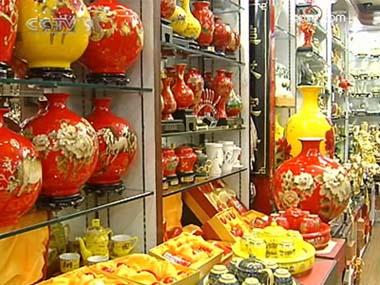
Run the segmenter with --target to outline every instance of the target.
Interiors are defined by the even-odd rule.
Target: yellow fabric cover
[[[45,256],[49,235],[48,227],[43,228],[8,238],[0,240],[0,285],[28,285],[33,284],[43,278],[43,271],[45,263]],[[35,212],[22,217],[19,223],[14,229],[46,220],[47,216],[46,212]],[[12,228],[1,228],[0,232],[6,232],[12,230]]]

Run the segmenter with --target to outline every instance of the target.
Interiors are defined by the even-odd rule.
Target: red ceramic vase
[[[231,29],[223,22],[221,18],[217,17],[215,17],[215,28],[213,38],[213,44],[216,50],[216,51],[224,53],[231,39]]]
[[[215,24],[214,15],[210,9],[209,10],[210,4],[210,2],[204,1],[198,1],[193,3],[194,11],[193,9],[193,14],[196,19],[200,22],[201,26],[201,33],[198,39],[197,40],[201,47],[207,47],[211,45],[213,38],[215,28]]]
[[[15,45],[17,28],[18,18],[17,0],[4,0],[0,2],[0,71],[2,70],[0,76],[5,77],[6,75],[6,69],[11,62],[14,46]]]
[[[17,224],[20,217],[30,210],[33,206],[40,192],[42,184],[42,167],[39,159],[38,154],[33,145],[29,140],[5,127],[3,119],[3,115],[9,111],[6,109],[0,109],[0,163],[2,167],[0,169],[0,209],[1,213],[0,218],[0,227],[9,226]]]
[[[204,80],[202,76],[197,68],[190,68],[188,73],[186,74],[185,79],[186,84],[188,85],[193,92],[194,95],[193,106],[195,108],[199,105],[202,95],[202,93],[204,89]]]
[[[163,89],[161,95],[163,99],[163,101],[162,120],[173,120],[173,118],[172,114],[176,111],[177,107],[177,104],[175,99],[171,90],[171,85],[173,81],[173,79],[169,77],[166,78],[162,79],[163,85]]]
[[[166,162],[164,170],[164,176],[167,177],[171,177],[176,176],[176,171],[179,161],[179,159],[174,150],[169,148],[166,148],[162,150],[162,154],[163,160],[167,161]]]
[[[144,44],[144,34],[143,25],[138,15],[132,10],[115,0],[98,0],[88,6],[93,23],[93,27],[92,32],[88,46],[81,60],[88,68],[92,76],[103,75],[114,77],[125,77],[126,70],[138,59]]]
[[[160,6],[161,12],[161,17],[168,19],[173,15],[176,8],[176,0],[161,0],[161,8]]]
[[[67,109],[66,104],[69,94],[47,94],[48,101],[48,105],[45,111],[26,124],[24,128],[24,133],[33,143],[39,153],[42,162],[43,176],[42,195],[53,198],[69,197],[78,194],[82,185],[89,179],[95,168],[98,156],[98,142],[96,133],[92,126],[84,119]]]
[[[216,106],[217,112],[216,117],[218,120],[225,119],[227,118],[226,107],[226,103],[232,90],[233,90],[232,73],[221,69],[222,70],[217,70],[217,74],[214,79],[213,82],[213,88],[215,91],[218,97],[218,102]]]
[[[94,111],[86,118],[90,123],[97,133],[99,145],[99,155],[97,164],[95,170],[88,182],[88,184],[97,185],[118,185],[122,183],[122,178],[128,171],[136,153],[137,147],[137,135],[127,120],[119,117],[112,113],[110,108],[111,104],[111,98],[98,98],[94,100]]]
[[[177,167],[177,172],[181,174],[192,173],[194,169],[194,166],[197,160],[197,157],[192,148],[187,146],[181,146],[176,149],[175,152],[179,159],[179,163]]]
[[[177,66],[176,64],[176,69],[177,75],[176,73],[175,81],[172,87],[172,91],[176,100],[177,104],[177,109],[180,110],[188,109],[189,107],[193,105],[194,98],[194,94],[190,87],[185,83],[184,76],[186,65],[187,64],[178,64]]]
[[[227,46],[226,49],[227,52],[232,53],[236,52],[239,49],[240,45],[240,35],[236,32],[232,32],[231,36],[230,41]]]
[[[319,148],[322,138],[304,138],[299,140],[302,142],[302,152],[298,156],[283,163],[276,171],[274,186],[274,196],[277,207],[282,210],[292,207],[297,207],[315,214],[319,215],[324,222],[328,222],[338,216],[347,206],[350,196],[350,185],[345,170],[339,163],[321,155]]]

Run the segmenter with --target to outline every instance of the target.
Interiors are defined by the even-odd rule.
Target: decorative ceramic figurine
[[[161,17],[168,19],[174,14],[176,7],[176,0],[161,0]]]
[[[187,24],[185,29],[184,30],[181,34],[182,36],[196,40],[197,40],[201,33],[201,25],[200,23],[193,15],[190,8],[190,0],[182,0],[182,7],[186,14],[186,20]]]
[[[201,25],[201,33],[197,40],[200,46],[202,47],[206,47],[210,46],[213,40],[213,36],[215,28],[214,15],[210,9],[209,10],[210,4],[210,2],[206,1],[197,1],[193,3],[194,9],[193,14],[195,18],[197,18]]]
[[[4,124],[3,117],[8,111],[8,109],[0,109],[0,162],[2,166],[0,172],[1,179],[0,194],[0,209],[1,213],[0,220],[0,227],[16,225],[20,217],[28,212],[33,206],[40,192],[42,184],[42,170],[41,163],[38,157],[38,153],[32,144],[24,137],[8,129]]]
[[[214,177],[216,176],[220,176],[222,173],[222,167],[224,158],[223,155],[223,144],[215,143],[206,143],[206,153],[208,157],[212,162],[212,164],[210,172],[210,176]]]
[[[188,87],[193,91],[194,97],[193,104],[193,108],[197,108],[199,104],[201,99],[202,93],[204,90],[204,81],[202,76],[197,68],[190,68],[188,72],[185,76],[185,81]]]
[[[43,176],[42,195],[54,200],[59,201],[62,199],[75,198],[79,195],[80,188],[91,176],[95,168],[98,156],[98,142],[96,132],[88,122],[71,111],[66,106],[66,102],[70,94],[46,94],[48,101],[47,110],[26,124],[23,131],[26,136],[31,140],[39,153],[42,162],[43,172]]]
[[[171,89],[171,85],[174,80],[170,77],[167,77],[162,79],[163,85],[163,89],[161,93],[161,94],[163,101],[162,107],[163,107],[161,119],[164,120],[173,120],[173,118],[172,114],[176,111],[177,107],[177,104]]]
[[[16,36],[18,21],[18,8],[16,4],[17,0],[6,0],[0,2],[0,47],[0,77],[7,77],[7,70],[11,62],[14,47],[16,40]]]
[[[88,182],[89,185],[94,186],[111,186],[120,188],[124,188],[122,180],[123,176],[127,173],[130,166],[135,156],[137,148],[137,136],[135,132],[128,121],[115,115],[111,111],[111,98],[98,98],[94,100],[94,111],[86,118],[90,123],[97,133],[99,144],[99,155],[96,167],[91,177]]]
[[[88,68],[90,73],[87,79],[91,81],[120,82],[126,82],[125,74],[126,70],[138,59],[144,45],[144,32],[143,25],[138,15],[132,10],[128,8],[117,0],[97,0],[88,6],[93,25],[89,44],[81,60]]]
[[[303,104],[300,110],[290,118],[286,126],[285,134],[287,142],[291,145],[291,155],[294,157],[298,155],[301,151],[301,144],[299,140],[300,137],[322,137],[326,139],[321,145],[321,151],[323,155],[328,155],[333,158],[335,150],[335,141],[334,130],[327,117],[321,113],[318,104],[318,99],[319,95],[322,91],[322,88],[318,86],[299,86],[299,90],[303,98]]]
[[[344,168],[336,162],[322,155],[319,150],[322,138],[300,138],[302,145],[302,151],[298,156],[283,163],[276,172],[275,179],[274,195],[276,204],[281,211],[291,207],[298,207],[320,216],[324,222],[328,222],[337,217],[347,206],[350,196],[350,185]]]
[[[229,27],[228,29],[225,23],[224,23],[220,17],[215,17],[215,29],[213,39],[213,47],[214,45],[217,52],[224,53],[227,47],[230,42],[231,36],[231,31]]]
[[[313,36],[315,32],[315,25],[305,20],[304,20],[300,23],[299,28],[302,33],[304,33],[304,43],[302,47],[300,48],[305,49],[312,49],[313,47],[312,42],[313,44]]]
[[[87,47],[91,30],[91,19],[86,7],[82,0],[53,0],[49,1],[23,0],[17,2],[20,14],[16,47],[16,56],[27,61],[29,70],[29,77],[52,79],[74,78],[70,67],[71,63],[79,59]]]
[[[180,110],[188,109],[189,107],[193,105],[194,99],[194,94],[190,87],[185,83],[184,76],[186,65],[187,64],[177,64],[176,67],[177,74],[176,75],[174,84],[172,87],[172,91],[177,103],[177,109]]]
[[[83,238],[76,238],[79,242],[82,258],[86,261],[88,257],[93,256],[109,256],[109,251],[108,247],[109,241],[109,237],[112,232],[110,229],[103,228],[100,223],[100,219],[93,219],[91,222],[91,227],[88,228],[86,234]]]
[[[227,118],[226,109],[226,104],[227,100],[233,89],[232,77],[232,73],[222,69],[221,70],[217,70],[217,74],[214,79],[213,82],[213,87],[219,99],[218,103],[216,107],[217,109],[217,113],[216,118],[219,120],[224,120]]]

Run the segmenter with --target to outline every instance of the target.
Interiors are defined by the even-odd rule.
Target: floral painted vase
[[[227,52],[232,53],[236,52],[239,49],[240,45],[240,35],[236,32],[232,32],[231,35],[230,41],[227,46],[226,49]]]
[[[328,222],[340,215],[347,205],[350,197],[351,188],[344,168],[338,163],[320,153],[320,144],[323,138],[301,138],[302,147],[302,151],[298,156],[283,163],[276,171],[274,186],[274,196],[277,207],[281,210],[285,210],[289,208],[299,208],[320,216],[323,221]]]
[[[202,76],[197,68],[190,68],[188,72],[185,76],[185,82],[190,89],[192,90],[194,95],[193,106],[195,108],[199,105],[203,91],[204,91],[204,80]]]
[[[335,148],[335,138],[333,126],[325,115],[323,115],[318,106],[318,98],[322,91],[322,87],[316,86],[299,86],[299,90],[303,98],[303,104],[299,112],[290,117],[285,129],[285,136],[287,141],[291,146],[291,155],[294,157],[301,153],[301,143],[299,140],[300,137],[321,137],[326,140],[321,144],[321,153],[324,155],[328,155],[332,158],[334,156]]]
[[[193,173],[194,169],[194,166],[197,160],[197,157],[192,148],[187,146],[181,146],[177,148],[176,148],[175,152],[179,159],[179,163],[177,167],[177,171],[180,175],[181,174]]]
[[[176,176],[176,172],[179,161],[179,159],[174,150],[170,148],[164,148],[162,151],[162,158],[165,163],[166,168],[164,168],[164,177],[171,177]]]
[[[127,173],[134,158],[137,150],[137,136],[134,130],[128,121],[115,115],[111,111],[111,98],[98,98],[94,100],[94,110],[87,118],[87,119],[97,133],[99,145],[99,155],[96,167],[88,183],[94,185],[114,185],[121,184],[122,178]]]
[[[0,77],[6,77],[7,73],[7,69],[11,62],[14,46],[16,41],[16,37],[18,21],[18,9],[16,4],[17,0],[6,0],[0,2]]]
[[[96,132],[88,122],[68,109],[65,104],[70,94],[53,93],[46,95],[48,99],[48,104],[46,111],[26,124],[23,130],[25,136],[30,139],[39,153],[42,162],[43,176],[42,195],[52,198],[70,197],[79,193],[81,187],[91,176],[95,168],[98,156],[98,142]]]
[[[38,153],[30,141],[24,137],[8,129],[4,124],[3,118],[4,114],[8,112],[8,109],[0,109],[0,161],[1,165],[0,174],[1,178],[0,185],[0,227],[9,226],[17,224],[20,217],[29,211],[33,206],[40,192],[42,184],[42,168],[41,163],[38,157]]]
[[[160,5],[161,13],[161,17],[166,18],[164,19],[168,19],[174,14],[176,7],[176,0],[161,0],[161,7]]]
[[[219,52],[224,53],[231,39],[231,34],[232,32],[230,28],[224,23],[220,17],[215,17],[215,28],[213,38],[213,45],[215,48],[217,52]]]
[[[196,40],[197,40],[201,33],[201,25],[199,21],[193,15],[190,8],[190,0],[181,0],[182,4],[182,7],[186,14],[186,21],[187,23],[186,27],[181,34],[182,36]]]
[[[167,77],[162,79],[163,85],[163,89],[161,93],[161,95],[163,100],[163,104],[162,117],[161,115],[162,120],[173,120],[173,118],[172,114],[176,111],[177,107],[177,104],[171,89],[171,85],[173,81],[173,78],[169,77]]]
[[[214,79],[213,82],[213,88],[215,91],[219,99],[217,106],[216,105],[217,110],[217,114],[216,116],[218,120],[225,119],[227,118],[226,108],[226,104],[227,100],[233,89],[232,74],[232,73],[222,69],[221,70],[217,70],[217,74]]]
[[[98,0],[88,6],[93,24],[92,32],[90,38],[89,44],[81,60],[88,68],[90,72],[90,78],[104,77],[109,78],[125,78],[125,72],[139,57],[144,45],[144,30],[143,25],[138,15],[132,10],[128,8],[117,0]]]
[[[79,59],[87,47],[91,30],[91,19],[87,9],[82,0],[52,0],[48,1],[26,0],[17,1],[20,16],[19,18],[18,35],[16,45],[16,56],[28,62],[29,74],[30,77],[49,77],[57,78],[67,77],[71,78],[73,77],[70,67],[71,63]]]
[[[176,74],[175,81],[172,87],[172,91],[176,100],[177,104],[177,109],[180,110],[188,109],[189,107],[193,105],[194,99],[194,94],[190,87],[185,83],[184,76],[186,65],[187,64],[177,64],[176,67]]]
[[[197,40],[201,47],[206,47],[210,46],[213,40],[213,36],[215,28],[214,15],[210,9],[210,2],[204,1],[197,1],[192,4],[194,8],[193,13],[194,17],[200,22],[201,27],[201,31],[200,35]]]

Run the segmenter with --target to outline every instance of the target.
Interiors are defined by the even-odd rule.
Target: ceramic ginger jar
[[[11,62],[14,46],[16,41],[16,37],[18,22],[18,8],[16,4],[18,0],[6,0],[0,2],[0,77],[6,77],[7,73],[7,69]]]
[[[193,105],[194,99],[194,94],[190,87],[187,85],[184,79],[184,75],[186,66],[186,64],[177,64],[176,67],[176,75],[174,83],[172,87],[172,91],[177,103],[177,109],[180,110],[188,109],[189,107]]]
[[[275,177],[274,188],[274,198],[278,209],[283,210],[290,208],[299,208],[318,215],[324,222],[328,222],[340,215],[347,205],[349,201],[351,191],[351,187],[344,168],[337,162],[325,156],[320,153],[320,144],[323,138],[301,138],[302,150],[300,154],[296,157],[286,161],[277,169]]]
[[[0,209],[1,213],[0,220],[0,227],[16,225],[20,217],[29,211],[33,206],[40,192],[42,184],[42,167],[36,150],[30,141],[24,137],[8,129],[4,124],[3,115],[9,111],[6,109],[0,109],[0,162],[2,166],[0,170]]]
[[[197,160],[197,157],[192,148],[188,146],[181,146],[177,148],[176,148],[175,152],[179,159],[179,163],[177,167],[177,172],[180,174],[184,174],[193,173],[194,169],[194,166]]]
[[[161,0],[161,4],[160,8],[161,12],[161,17],[166,18],[164,19],[168,19],[174,14],[176,7],[176,0]]]
[[[29,70],[28,76],[33,77],[39,77],[51,79],[73,78],[70,65],[81,57],[87,46],[91,32],[91,19],[87,9],[82,0],[49,0],[45,1],[31,0],[18,1],[19,16],[18,34],[16,45],[16,56],[27,61]]]
[[[226,107],[226,105],[228,98],[233,90],[232,73],[222,69],[221,70],[217,70],[217,74],[214,79],[213,82],[213,88],[215,91],[218,97],[218,102],[216,106],[217,112],[216,118],[219,120],[222,120],[227,118]]]
[[[97,134],[99,145],[99,154],[96,167],[91,177],[87,183],[91,185],[118,185],[122,184],[122,177],[127,174],[128,171],[135,156],[137,148],[137,136],[134,130],[126,119],[119,117],[112,113],[111,108],[111,98],[104,97],[106,98],[98,98],[94,100],[94,111],[86,118],[95,130]]]
[[[195,108],[198,106],[201,100],[202,94],[204,90],[204,81],[202,76],[197,68],[190,68],[188,72],[185,76],[185,82],[190,89],[192,90],[194,95],[193,106]]]
[[[300,110],[290,118],[285,128],[285,136],[288,143],[291,147],[291,156],[296,157],[301,151],[301,143],[299,140],[300,137],[321,137],[325,139],[321,144],[321,153],[324,155],[328,155],[332,158],[334,156],[335,148],[335,136],[333,127],[328,119],[320,110],[318,104],[318,98],[322,91],[322,87],[316,86],[299,86],[299,90],[303,98],[303,104]]]
[[[88,68],[90,73],[89,80],[93,81],[99,78],[107,80],[121,80],[125,79],[126,70],[138,59],[144,45],[144,32],[143,25],[137,13],[122,4],[117,0],[98,0],[88,6],[93,24],[89,44],[81,60]]]
[[[210,46],[213,40],[213,36],[215,28],[214,15],[210,9],[210,2],[206,1],[197,1],[192,4],[194,8],[193,13],[194,17],[200,22],[201,28],[201,32],[197,40],[200,46],[205,47],[206,47]]]
[[[164,161],[165,168],[164,169],[164,177],[171,177],[176,176],[176,171],[179,161],[179,159],[174,150],[169,148],[164,148],[162,151],[162,161]]]
[[[74,113],[67,108],[66,104],[69,94],[55,93],[45,95],[48,97],[48,104],[45,112],[34,118],[24,126],[23,132],[32,142],[39,153],[42,164],[43,174],[42,195],[51,198],[71,197],[78,194],[82,185],[90,178],[95,168],[98,156],[98,142],[96,132],[92,126],[84,119]]]

